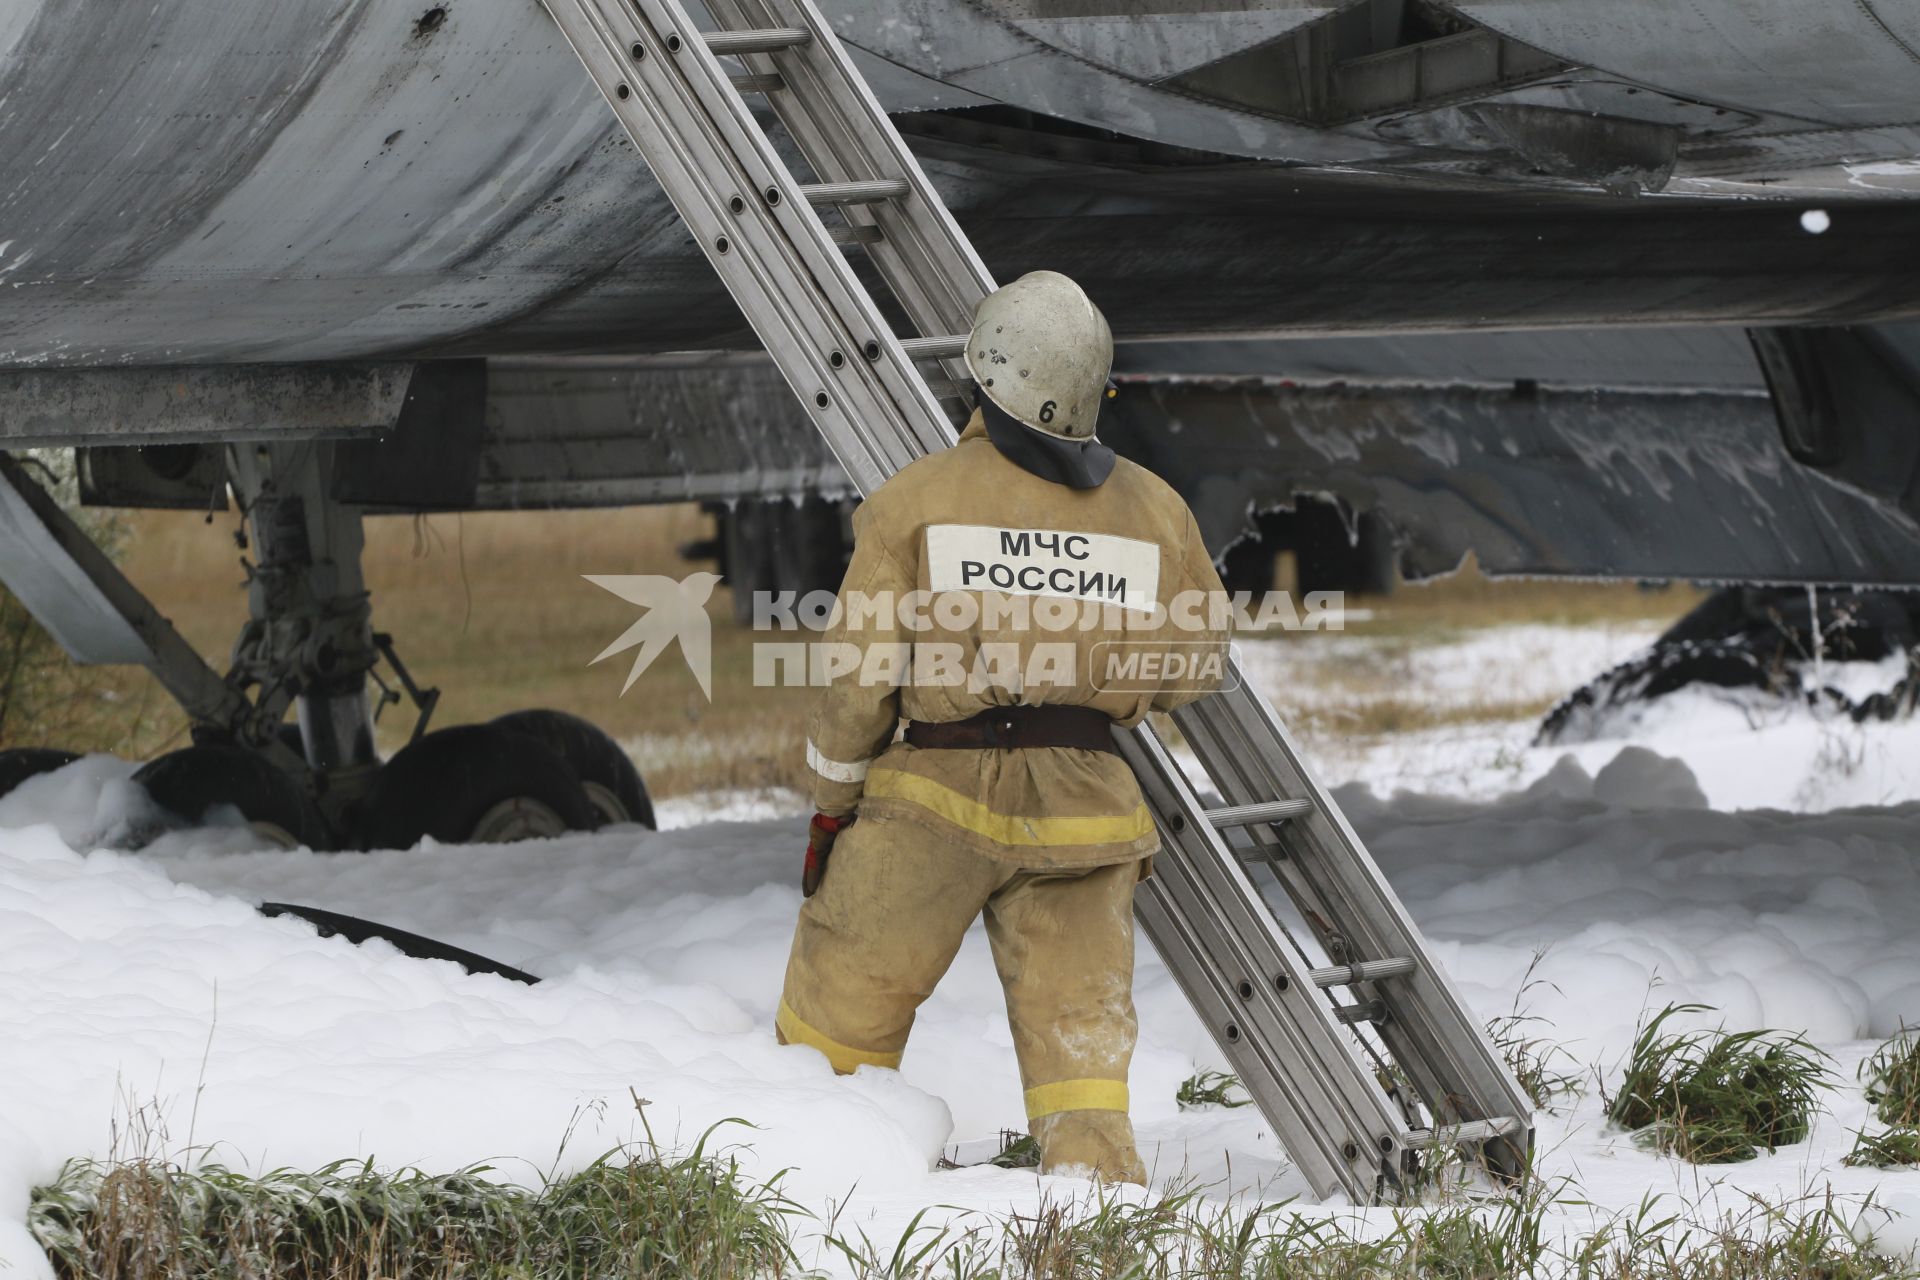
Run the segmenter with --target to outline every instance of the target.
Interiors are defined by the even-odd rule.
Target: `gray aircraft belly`
[[[328,357],[449,331],[533,307],[602,273],[654,234],[672,235],[670,214],[549,19],[533,4],[466,5],[431,31],[420,29],[420,9],[366,0],[142,9],[42,0],[7,56],[0,124],[0,213],[12,235],[0,263],[7,336],[0,358],[12,363]]]
[[[1853,0],[1849,3],[1823,3],[1818,0],[1708,0],[1702,3],[1664,4],[1635,0],[1579,0],[1577,21],[1569,21],[1567,0],[1458,0],[1455,7],[1491,28],[1526,43],[1545,44],[1569,60],[1734,107],[1764,111],[1832,125],[1911,123],[1920,94],[1920,10],[1908,0]]]
[[[241,5],[108,6],[81,0],[16,0],[0,8],[0,366],[162,365],[718,347],[749,342],[737,314],[536,0],[269,0]],[[1122,332],[1379,330],[1419,327],[1865,318],[1909,311],[1920,294],[1916,241],[1898,213],[1864,207],[1815,244],[1784,210],[1723,221],[1726,204],[1515,199],[1492,185],[1471,199],[1420,184],[1234,162],[1157,164],[1006,154],[990,140],[946,143],[915,144],[997,275],[1049,264],[1084,276]],[[1209,55],[1208,31],[1224,32],[1218,53],[1272,39],[1327,12],[1292,0],[1185,0],[1067,5],[921,0],[884,12],[863,0],[838,0],[833,8],[893,107],[974,106],[1004,93],[1130,134],[1243,153],[1350,159],[1355,142],[1150,85],[1149,80]],[[1115,21],[1131,22],[1151,39],[1118,41]]]

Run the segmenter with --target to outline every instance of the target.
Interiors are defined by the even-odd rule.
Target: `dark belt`
[[[944,722],[909,721],[904,738],[913,747],[927,749],[977,749],[1073,748],[1119,754],[1112,735],[1113,721],[1104,713],[1090,707],[1013,705],[987,710],[960,721]]]

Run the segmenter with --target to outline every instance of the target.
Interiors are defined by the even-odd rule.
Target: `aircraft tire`
[[[316,850],[331,848],[326,823],[299,782],[258,755],[233,746],[197,745],[178,750],[151,761],[133,775],[159,807],[189,823],[200,821],[210,809],[225,804],[236,808],[258,834],[290,848],[303,845]]]
[[[52,748],[15,748],[0,751],[0,797],[5,796],[32,777],[55,770],[79,758],[78,753]]]
[[[365,848],[407,850],[429,835],[440,843],[502,843],[596,829],[602,821],[580,780],[556,751],[529,734],[490,724],[456,726],[433,732],[399,752],[378,771],[361,811],[360,835]]]
[[[535,738],[560,756],[584,786],[593,805],[605,823],[634,822],[653,830],[657,828],[654,812],[642,778],[625,751],[599,727],[580,717],[556,710],[534,709],[510,713],[496,718],[490,724]]]

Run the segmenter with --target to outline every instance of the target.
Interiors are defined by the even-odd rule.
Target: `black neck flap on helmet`
[[[1100,486],[1110,475],[1116,462],[1113,450],[1096,439],[1074,440],[1058,437],[1026,425],[1002,410],[992,399],[976,388],[976,400],[981,410],[988,437],[999,452],[1011,462],[1042,479],[1076,489],[1091,489]]]

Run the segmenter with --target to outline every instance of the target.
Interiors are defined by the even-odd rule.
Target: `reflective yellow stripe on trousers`
[[[1084,1110],[1108,1110],[1126,1112],[1130,1108],[1128,1087],[1125,1081],[1089,1078],[1063,1081],[1040,1085],[1025,1091],[1025,1101],[1028,1118],[1034,1120],[1060,1112]]]
[[[964,829],[1008,846],[1079,846],[1128,843],[1154,832],[1152,816],[1142,801],[1131,813],[1110,815],[1034,817],[998,814],[979,802],[928,778],[894,769],[880,769],[868,774],[864,793],[870,797],[896,799],[914,803]]]
[[[897,1069],[903,1055],[898,1052],[888,1053],[861,1049],[846,1045],[827,1036],[800,1018],[786,1002],[782,1000],[776,1015],[776,1028],[786,1043],[804,1045],[816,1049],[827,1057],[835,1072],[849,1075],[859,1066],[866,1065]]]

